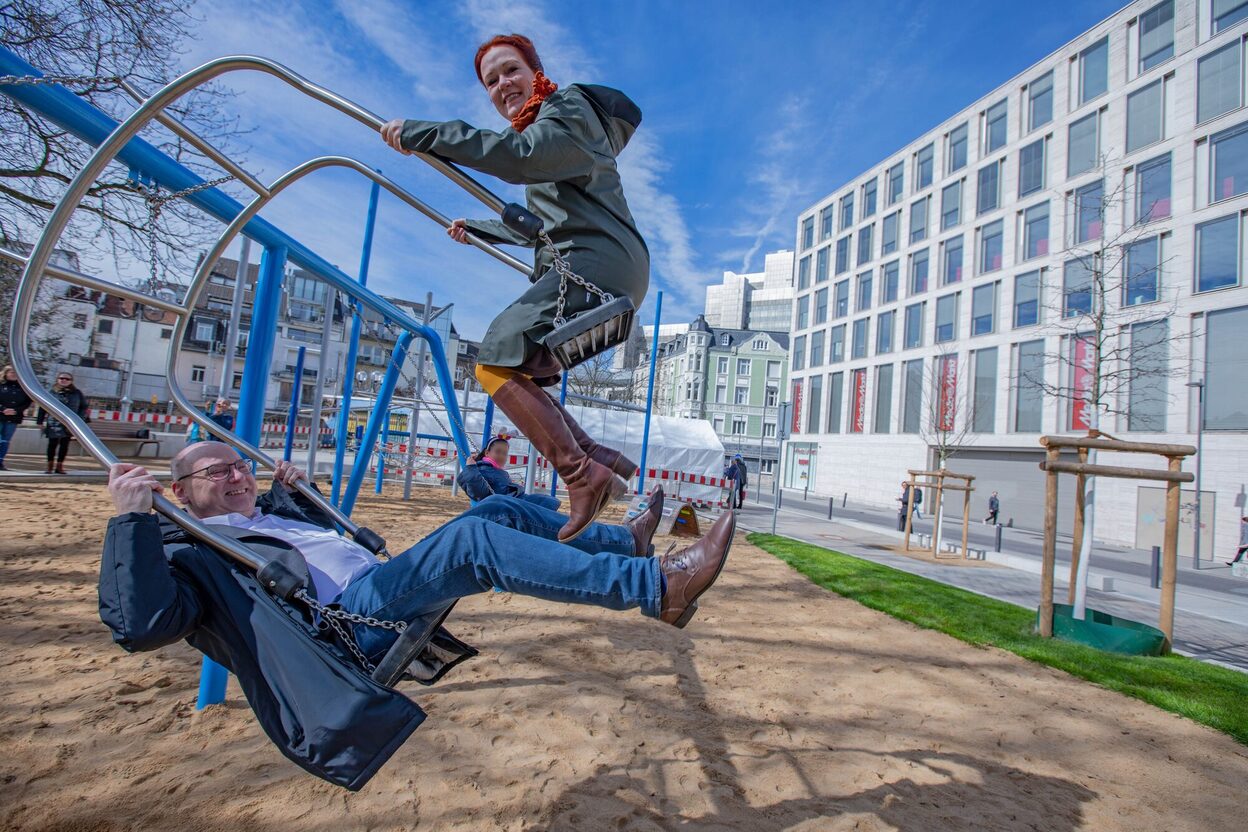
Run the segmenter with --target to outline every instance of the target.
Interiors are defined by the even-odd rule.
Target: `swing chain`
[[[158,284],[157,222],[164,205],[173,200],[216,187],[233,180],[235,176],[225,176],[206,181],[179,191],[162,193],[160,186],[157,182],[146,185],[133,179],[127,182],[128,189],[143,196],[148,208],[149,277],[151,290],[155,290]]]
[[[555,327],[559,327],[566,323],[564,312],[569,280],[584,288],[588,294],[594,294],[602,305],[614,299],[614,295],[606,292],[573,271],[570,265],[558,250],[546,231],[542,230],[538,233],[539,239],[551,250],[555,270],[560,278],[560,284],[555,315],[553,321]]]
[[[103,83],[121,84],[125,79],[119,76],[74,76],[64,75],[22,76],[6,75],[0,77],[0,85],[29,86],[47,85],[52,84],[82,86],[88,86]]]
[[[395,631],[399,636],[407,629],[407,622],[382,620],[349,612],[338,608],[330,608],[321,604],[304,589],[300,589],[293,595],[320,616],[333,628],[356,659],[369,673],[375,672],[375,667],[368,659],[358,645],[353,635],[343,622],[375,627]]]

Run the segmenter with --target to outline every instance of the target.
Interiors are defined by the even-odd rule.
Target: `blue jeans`
[[[11,439],[20,424],[16,422],[0,422],[0,462],[3,462],[7,454]]]
[[[556,497],[546,494],[531,493],[527,494],[516,495],[516,497],[522,500],[553,512],[557,512],[561,505],[560,500]]]
[[[587,604],[617,610],[639,608],[644,615],[657,618],[661,610],[662,580],[658,559],[590,550],[590,545],[578,538],[584,549],[552,540],[564,519],[551,520],[545,510],[514,498],[491,497],[443,526],[399,556],[378,565],[350,583],[337,602],[348,611],[385,620],[411,621],[435,612],[456,599],[495,588],[555,602]],[[354,634],[362,650],[372,658],[379,657],[395,639],[394,633],[374,627],[357,626]],[[620,529],[629,539],[629,553],[633,549],[630,532]]]
[[[557,540],[558,531],[567,523],[568,518],[554,510],[559,504],[558,499],[548,496],[530,494],[513,496],[492,495],[464,514],[479,517],[552,541]],[[636,544],[631,532],[625,526],[599,523],[591,523],[581,535],[566,544],[589,554],[608,553],[624,555],[635,555]]]

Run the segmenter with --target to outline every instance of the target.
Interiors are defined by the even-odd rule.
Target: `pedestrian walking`
[[[0,470],[7,470],[4,461],[8,451],[12,437],[23,420],[26,411],[30,406],[32,401],[20,384],[15,369],[10,365],[5,365],[0,380]]]
[[[903,529],[906,516],[909,512],[914,520],[921,519],[921,513],[918,507],[922,502],[923,497],[922,490],[916,487],[912,489],[909,481],[901,481],[902,492],[898,500],[901,504],[900,511],[901,515],[898,526]],[[914,508],[911,514],[910,505],[912,499]]]
[[[998,525],[998,519],[1000,507],[998,492],[994,491],[988,501],[988,514],[984,519],[983,523],[990,523],[994,525]]]
[[[1234,565],[1245,559],[1246,554],[1248,554],[1248,516],[1241,516],[1241,528],[1238,549],[1233,559],[1227,562],[1230,565]]]
[[[48,439],[46,473],[66,474],[64,464],[72,434],[66,426],[41,407],[37,417],[37,423],[44,426],[43,434]],[[50,392],[67,408],[75,413],[85,422],[89,422],[87,397],[74,385],[72,374],[60,371]]]

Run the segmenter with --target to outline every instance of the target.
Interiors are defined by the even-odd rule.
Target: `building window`
[[[768,387],[765,391],[764,405],[767,407],[772,407],[776,406],[778,398],[778,388],[774,387]],[[778,379],[778,374],[776,378]]]
[[[1024,210],[1023,219],[1023,260],[1046,256],[1049,251],[1049,205],[1047,201]]]
[[[850,267],[849,256],[850,236],[847,235],[837,241],[836,248],[835,269],[835,273],[839,275],[847,271]]]
[[[989,334],[995,331],[996,292],[997,283],[992,283],[974,288],[972,293],[971,336]]]
[[[712,423],[714,432],[719,435],[724,435],[724,417],[721,415],[717,415],[713,417]]]
[[[814,243],[814,217],[808,217],[803,220],[801,236],[803,250],[810,248]]]
[[[989,348],[973,352],[974,370],[972,400],[971,428],[974,433],[993,433],[995,428],[997,348]]]
[[[863,318],[853,322],[851,357],[855,359],[863,358],[867,357],[869,336],[869,318]]]
[[[922,346],[923,315],[925,304],[921,302],[906,307],[904,316],[903,349],[912,349]]]
[[[1212,4],[1213,26],[1213,33],[1219,33],[1242,20],[1248,18],[1248,2],[1244,0],[1213,0]]]
[[[1103,181],[1099,180],[1075,191],[1075,209],[1076,225],[1074,242],[1078,244],[1102,238],[1104,209],[1103,198]]]
[[[890,432],[891,426],[891,404],[893,373],[893,364],[888,364],[876,368],[876,383],[874,409],[874,432],[880,434],[886,434]]]
[[[852,192],[843,196],[840,200],[840,212],[839,231],[844,231],[852,227],[854,223],[854,196]]]
[[[1017,368],[1014,383],[1016,392],[1014,420],[1014,429],[1018,432],[1040,432],[1042,423],[1044,386],[1044,369],[1045,361],[1043,340],[1036,340],[1019,344],[1017,350]]]
[[[1049,123],[1052,119],[1053,113],[1053,73],[1051,71],[1029,83],[1027,88],[1028,104],[1028,128],[1029,132]]]
[[[768,360],[766,363],[766,376],[768,380],[779,379],[781,374],[781,362],[777,360]]]
[[[904,195],[904,164],[899,162],[888,171],[888,182],[887,205],[892,205],[899,201]]]
[[[810,377],[810,384],[808,393],[807,428],[807,433],[818,433],[820,428],[822,417],[821,409],[823,392],[822,388],[823,376],[818,375]]]
[[[97,332],[101,334],[111,334],[113,331],[113,320],[102,318],[97,321]]]
[[[806,336],[799,336],[794,339],[792,362],[792,370],[799,371],[805,368]]]
[[[936,316],[935,343],[946,343],[957,339],[957,309],[958,293],[953,293],[937,299]]]
[[[946,230],[960,224],[961,180],[949,184],[942,190],[941,209],[941,231]]]
[[[815,294],[815,325],[826,323],[828,312],[828,288],[818,290]]]
[[[1238,214],[1225,217],[1196,226],[1196,292],[1204,292],[1239,284],[1239,232],[1240,220]]]
[[[863,311],[870,308],[872,300],[873,276],[870,270],[859,275],[857,279],[857,289],[856,296],[855,311]]]
[[[1108,88],[1108,36],[1082,51],[1079,56],[1080,104],[1084,104],[1105,93]]]
[[[1237,40],[1199,60],[1197,71],[1197,123],[1203,123],[1239,107],[1241,103],[1241,53],[1241,41]]]
[[[1097,166],[1099,159],[1099,145],[1098,141],[1099,125],[1099,112],[1094,112],[1069,125],[1068,131],[1068,177],[1072,177],[1092,169]]]
[[[1138,223],[1145,223],[1169,217],[1171,213],[1171,166],[1170,153],[1163,156],[1143,163],[1137,167],[1135,174],[1134,220]]]
[[[1210,141],[1210,202],[1215,202],[1248,193],[1248,122],[1214,135]]]
[[[726,403],[727,387],[723,384],[717,384],[715,390],[715,397],[714,401],[719,404]]]
[[[893,349],[893,339],[895,315],[893,310],[879,314],[877,321],[877,337],[876,355],[892,353]]]
[[[863,185],[862,192],[862,206],[861,215],[863,219],[874,215],[876,210],[877,194],[877,180],[873,177]]]
[[[717,373],[724,376],[728,370],[728,362],[730,360],[726,357],[719,357],[717,360]]]
[[[1013,323],[1014,328],[1020,328],[1038,324],[1040,319],[1040,298],[1041,272],[1037,270],[1016,276],[1014,286],[1014,300]]]
[[[900,220],[900,210],[886,216],[883,220],[882,224],[881,247],[881,255],[884,256],[896,251],[898,246],[898,228]]]
[[[918,434],[921,429],[923,377],[924,373],[924,363],[921,358],[903,363],[902,400],[902,417],[901,432],[911,434]]]
[[[163,340],[171,340],[172,336],[173,330],[168,328],[162,328],[160,334],[160,338]]]
[[[809,287],[810,283],[810,274],[811,258],[808,255],[799,261],[797,287],[799,291],[803,290]]]
[[[1164,139],[1162,81],[1159,80],[1127,96],[1127,153],[1131,152]]]
[[[194,332],[194,340],[201,342],[209,343],[213,341],[216,328],[214,322],[202,321],[196,321]]]
[[[763,437],[773,439],[776,437],[776,423],[772,422],[765,422],[763,425]],[[770,463],[770,460],[765,461]]]
[[[881,273],[881,303],[886,304],[897,300],[899,291],[899,261],[895,260],[883,265]]]
[[[752,344],[752,349],[755,351],[767,351],[769,348],[769,341],[765,338],[757,338]],[[826,314],[826,307],[825,309],[825,316]],[[826,288],[824,291],[826,294]]]
[[[1131,306],[1158,301],[1159,294],[1159,280],[1161,241],[1160,235],[1146,239],[1137,241],[1125,247],[1126,271],[1126,279],[1123,285],[1123,306]]]
[[[833,307],[833,317],[838,318],[846,316],[848,312],[849,279],[837,282],[834,287]]]
[[[948,139],[948,151],[947,155],[948,163],[947,173],[952,173],[966,166],[968,153],[968,124],[963,124],[950,132]]]
[[[751,369],[751,363],[749,359],[737,359],[736,372],[738,376],[750,375]]]
[[[84,330],[87,328],[88,318],[87,314],[83,313],[74,313],[72,320],[72,329]]]
[[[1142,73],[1164,62],[1174,55],[1174,26],[1173,22],[1174,10],[1173,0],[1166,0],[1141,15],[1139,25],[1139,72]]]
[[[844,373],[838,372],[830,375],[829,380],[827,423],[827,433],[841,433],[841,414],[843,407],[843,389]]]
[[[1008,100],[1003,100],[987,109],[985,116],[985,153],[991,153],[1007,144],[1007,128]]]
[[[872,259],[873,254],[872,250],[873,246],[873,225],[867,225],[859,230],[857,240],[857,265],[861,266]]]
[[[833,233],[834,229],[833,225],[834,215],[834,210],[832,206],[828,206],[821,210],[820,215],[820,233],[819,238],[821,242],[829,238]]]
[[[205,381],[206,371],[206,366],[192,365],[191,372],[191,383],[201,383]]]
[[[809,309],[810,295],[803,295],[797,299],[797,305],[796,328],[798,330],[806,329],[810,326],[809,317]]]
[[[1019,152],[1019,169],[1018,194],[1020,198],[1043,189],[1045,182],[1045,169],[1047,140],[1042,138],[1022,148]]]
[[[942,243],[942,267],[941,276],[942,286],[960,282],[962,278],[963,256],[963,241],[960,235]]]
[[[911,204],[910,213],[910,230],[909,243],[914,244],[927,239],[927,232],[930,197],[925,197]]]
[[[749,388],[745,386],[737,386],[734,390],[734,404],[741,405],[745,405],[749,403]]]
[[[1166,320],[1136,323],[1130,327],[1130,349],[1128,357],[1128,431],[1165,431],[1168,394],[1166,379],[1168,360],[1168,329]]]
[[[912,296],[926,291],[928,287],[929,255],[928,249],[924,249],[910,255],[910,295]]]
[[[818,250],[816,257],[815,282],[823,282],[827,280],[829,276],[828,269],[828,263],[830,250],[830,246],[825,246]]]
[[[977,213],[981,214],[996,209],[1000,203],[1000,162],[994,162],[978,170],[977,203]]]
[[[984,226],[981,230],[980,243],[979,274],[983,274],[998,270],[1002,267],[1003,255],[1003,219]]]
[[[829,363],[837,363],[843,361],[845,357],[844,350],[845,332],[846,328],[844,324],[834,327],[830,330]]]
[[[1064,263],[1063,286],[1063,319],[1091,313],[1093,272],[1083,257]]]
[[[918,191],[931,185],[933,180],[934,170],[934,144],[929,144],[917,152],[915,159],[915,190]]]
[[[732,421],[731,431],[731,435],[741,436],[746,434],[746,419],[739,417],[734,417]]]
[[[1243,338],[1248,329],[1248,305],[1236,308],[1210,312],[1207,316],[1205,347],[1205,430],[1248,430],[1248,385],[1244,384],[1243,351]]]

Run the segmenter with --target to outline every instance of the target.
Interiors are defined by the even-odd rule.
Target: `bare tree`
[[[30,359],[37,372],[42,375],[60,357],[61,338],[55,328],[47,326],[55,317],[56,309],[52,295],[55,291],[50,281],[45,281],[30,313],[30,339],[27,346]],[[15,296],[21,275],[21,268],[10,261],[0,258],[0,309],[8,311],[13,309]],[[10,328],[6,325],[0,327],[0,355],[8,364],[11,355],[9,346]],[[24,253],[19,244],[6,238],[0,232],[0,246]]]
[[[933,452],[937,470],[946,470],[948,461],[973,442],[976,436],[973,431],[976,410],[988,405],[984,402],[977,402],[974,397],[970,362],[960,357],[951,344],[946,344],[924,369],[920,410],[919,435]],[[934,550],[939,551],[943,527],[943,500],[936,503],[932,509],[934,528]]]
[[[631,371],[615,370],[613,364],[613,351],[609,350],[597,354],[571,370],[568,375],[568,386],[570,391],[589,397],[625,401],[632,385],[631,378]]]
[[[174,0],[8,0],[0,6],[0,42],[46,75],[86,80],[65,81],[65,87],[118,120],[133,111],[134,102],[121,91],[121,78],[149,93],[176,75],[179,50],[194,20],[189,11],[191,3]],[[9,240],[32,239],[73,177],[93,151],[91,147],[8,96],[0,95],[0,131],[6,138],[0,145],[0,235]],[[148,260],[150,214],[143,194],[137,193],[125,167],[114,163],[90,188],[60,244],[68,248],[108,255],[115,261]],[[165,206],[155,227],[157,256],[161,270],[185,270],[206,240],[202,216],[179,200]],[[219,87],[206,86],[188,95],[168,112],[228,153],[239,132],[235,121],[220,110],[225,96]],[[143,135],[160,149],[206,179],[220,175],[195,149],[162,128],[150,127]]]
[[[1108,156],[1101,156],[1098,167],[1101,177],[1075,191],[1072,199],[1063,199],[1073,226],[1067,232],[1069,247],[1059,276],[1061,291],[1049,292],[1042,305],[1046,311],[1045,332],[1061,336],[1035,367],[1021,369],[1017,380],[1045,396],[1057,397],[1063,404],[1060,429],[1083,430],[1098,436],[1111,416],[1131,430],[1164,430],[1164,410],[1175,397],[1168,380],[1183,377],[1190,361],[1189,333],[1172,334],[1169,327],[1177,306],[1177,291],[1167,296],[1161,245],[1150,222],[1170,215],[1169,190],[1162,196],[1152,194],[1140,171],[1118,175]],[[1085,527],[1075,586],[1075,617],[1084,616],[1087,572],[1094,535],[1095,478],[1087,477],[1084,513]],[[1096,451],[1090,451],[1089,462],[1095,462]],[[1051,366],[1058,370],[1054,381]]]

